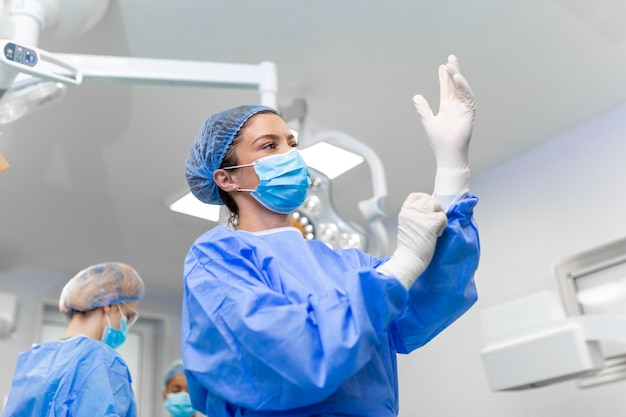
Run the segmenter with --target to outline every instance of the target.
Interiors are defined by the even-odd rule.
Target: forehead
[[[167,389],[180,388],[185,388],[186,390],[187,385],[185,375],[181,373],[175,375],[168,381],[167,385]]]
[[[253,139],[260,136],[269,135],[290,135],[291,133],[285,121],[278,115],[271,113],[259,113],[247,120],[240,132],[241,136],[246,138]]]

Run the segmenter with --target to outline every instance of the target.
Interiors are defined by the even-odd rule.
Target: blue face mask
[[[114,349],[122,345],[125,341],[127,337],[128,332],[127,323],[127,318],[122,312],[121,308],[118,303],[118,306],[121,315],[120,326],[120,330],[116,329],[111,326],[108,315],[105,316],[107,323],[103,332],[101,339],[101,341],[109,346]]]
[[[230,169],[252,166],[260,179],[260,183],[254,190],[246,189],[240,189],[237,191],[247,191],[265,207],[277,213],[287,214],[293,212],[305,201],[310,183],[310,173],[304,161],[295,148],[285,153],[272,155],[260,158],[252,163],[223,168]]]
[[[165,407],[173,417],[190,417],[194,415],[195,411],[192,407],[190,397],[187,392],[180,392],[176,393],[172,393],[168,394],[164,403]]]

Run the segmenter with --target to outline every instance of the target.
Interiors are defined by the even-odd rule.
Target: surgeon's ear
[[[227,192],[233,191],[237,188],[236,184],[233,178],[227,170],[222,169],[218,169],[214,171],[213,176],[214,181],[218,186],[218,187]]]

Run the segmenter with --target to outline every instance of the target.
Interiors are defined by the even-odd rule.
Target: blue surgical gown
[[[136,404],[131,385],[131,378],[127,366],[119,353],[102,342],[83,336],[78,336],[67,340],[50,342],[34,346],[28,351],[19,354],[7,403],[2,417],[90,417],[137,416]]]
[[[472,214],[478,198],[469,195],[448,209],[448,225],[439,239],[432,262],[408,292],[397,279],[380,274],[374,269],[386,259],[379,260],[358,250],[333,250],[318,241],[305,241],[297,228],[281,228],[259,233],[232,230],[218,226],[198,238],[189,251],[185,261],[182,330],[182,355],[193,407],[212,417],[255,416],[396,416],[398,412],[396,353],[408,353],[425,344],[470,308],[477,298],[473,276],[479,261],[479,240]]]

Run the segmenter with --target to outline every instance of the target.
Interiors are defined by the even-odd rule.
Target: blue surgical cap
[[[180,359],[175,359],[170,365],[164,378],[164,384],[166,388],[168,383],[175,375],[176,375],[184,373],[184,369],[182,360]]]
[[[65,314],[89,311],[99,307],[127,302],[137,301],[143,298],[145,290],[143,281],[137,272],[131,266],[118,262],[107,262],[90,266],[79,272],[67,282],[62,291],[59,301],[59,310]]]
[[[279,114],[274,108],[258,105],[243,105],[219,112],[209,117],[202,126],[192,146],[186,161],[186,175],[189,187],[194,196],[204,203],[213,204],[223,204],[219,196],[218,187],[213,178],[214,171],[219,169],[229,147],[241,128],[248,119],[259,112],[268,111]]]

